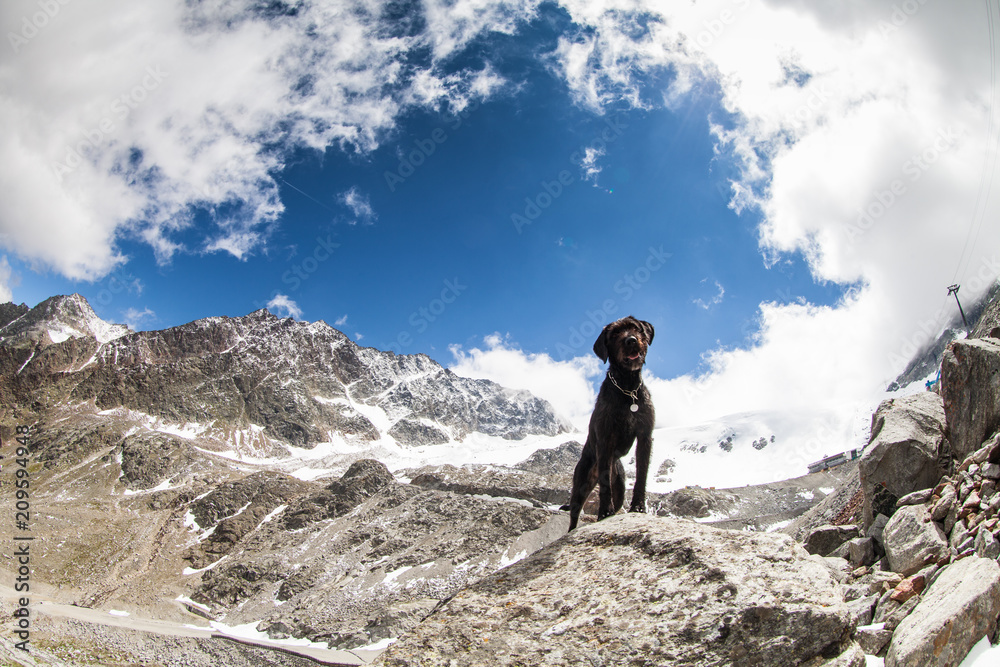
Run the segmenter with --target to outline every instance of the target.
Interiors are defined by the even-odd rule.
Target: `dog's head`
[[[629,316],[606,325],[594,344],[594,352],[603,361],[611,360],[612,365],[635,371],[641,369],[644,363],[647,350],[653,339],[654,329],[650,323]]]

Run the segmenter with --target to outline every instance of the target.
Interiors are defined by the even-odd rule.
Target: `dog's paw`
[[[641,513],[645,514],[646,510],[644,506],[636,505],[632,505],[629,510],[630,513]]]

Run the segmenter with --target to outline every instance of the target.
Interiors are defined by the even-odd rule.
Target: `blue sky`
[[[994,68],[984,14],[993,3],[811,3],[723,0],[669,8],[658,2],[319,2],[87,4],[4,3],[1,16],[7,42],[0,51],[0,118],[12,132],[0,142],[0,184],[9,195],[0,205],[0,295],[31,305],[55,293],[80,292],[105,319],[154,330],[213,315],[239,316],[268,305],[276,314],[329,322],[364,345],[428,355],[464,371],[552,392],[544,376],[562,363],[592,383],[596,372],[586,361],[598,326],[629,313],[651,321],[658,332],[647,363],[650,376],[664,380],[663,395],[699,402],[698,414],[789,406],[805,400],[847,401],[885,385],[922,332],[950,318],[945,287],[962,281],[970,298],[995,278],[998,234],[991,190],[996,163]],[[513,377],[488,362],[508,352],[529,363]]]

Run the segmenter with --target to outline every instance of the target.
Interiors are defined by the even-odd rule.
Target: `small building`
[[[814,473],[829,469],[857,459],[862,455],[864,448],[851,449],[851,450],[827,457],[808,465],[808,469],[809,473]]]

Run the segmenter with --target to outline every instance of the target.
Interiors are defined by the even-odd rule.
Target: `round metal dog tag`
[[[634,403],[630,406],[630,410],[633,412],[637,412],[639,408],[640,407],[636,404]]]

